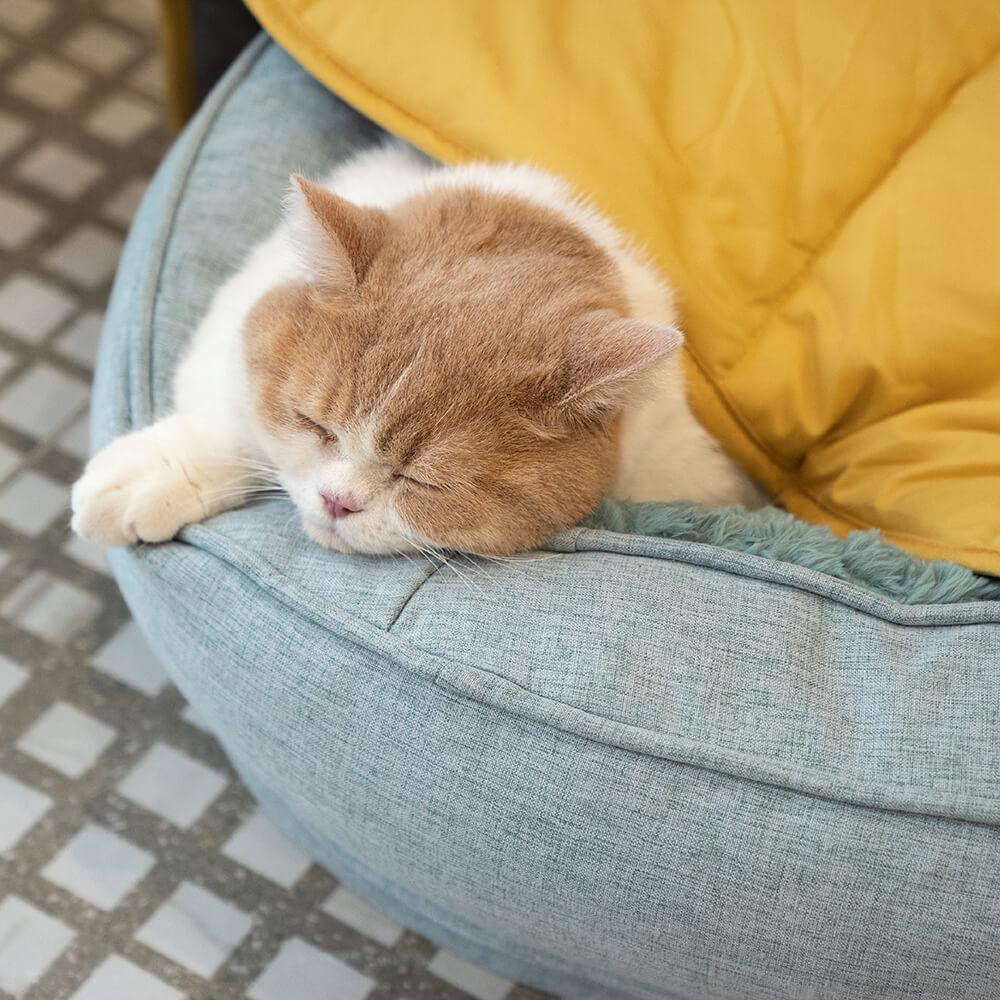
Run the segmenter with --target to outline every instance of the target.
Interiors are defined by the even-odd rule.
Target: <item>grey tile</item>
[[[87,81],[83,73],[67,63],[49,56],[42,55],[34,58],[26,65],[8,78],[7,86],[9,91],[45,109],[52,111],[68,109],[84,91]],[[4,7],[12,0],[4,0]]]
[[[57,340],[55,344],[58,351],[82,365],[93,368],[102,329],[103,315],[95,310],[88,310],[75,320]]]
[[[89,426],[89,414],[85,413],[58,437],[59,447],[83,461],[87,461],[90,455]]]
[[[165,70],[162,60],[157,54],[149,58],[137,69],[133,72],[129,79],[130,86],[152,98],[162,100],[166,89]]]
[[[31,468],[23,472],[0,492],[0,520],[22,533],[33,536],[39,535],[61,514],[68,523],[69,489]]]
[[[184,993],[165,983],[158,977],[116,954],[111,954],[99,965],[77,991],[72,994],[69,1000],[183,1000]]]
[[[86,404],[89,394],[88,386],[45,363],[40,363],[14,381],[0,397],[0,421],[29,435],[44,439],[67,421],[69,417]]]
[[[53,140],[46,140],[39,144],[23,157],[17,165],[15,172],[19,178],[63,199],[75,198],[92,186],[104,171],[101,163],[90,155],[77,151],[61,142]]]
[[[19,998],[38,981],[75,938],[75,931],[66,924],[24,900],[12,895],[0,900],[0,990]]]
[[[121,187],[117,194],[108,200],[103,207],[102,214],[105,218],[124,227],[129,227],[148,185],[148,179],[140,177],[130,180]]]
[[[391,947],[398,941],[404,931],[403,926],[373,908],[343,887],[338,887],[325,902],[321,908],[327,914],[387,947]]]
[[[64,554],[75,561],[107,576],[111,576],[111,570],[106,548],[96,543],[82,538],[72,533],[62,548]]]
[[[513,983],[445,951],[439,951],[428,965],[428,969],[433,975],[466,992],[478,1000],[503,1000],[513,987]]]
[[[133,57],[137,50],[137,44],[129,34],[106,23],[94,22],[87,22],[75,31],[62,46],[62,52],[74,61],[104,75],[118,71]]]
[[[0,248],[11,250],[22,245],[38,233],[44,226],[48,218],[45,212],[33,203],[22,197],[9,195],[0,190]]]
[[[11,850],[45,813],[51,808],[53,801],[49,796],[0,770],[0,854]]]
[[[52,16],[55,9],[53,0],[5,0],[0,6],[0,28],[22,35],[26,35],[40,29]]]
[[[85,121],[85,126],[90,133],[107,142],[117,145],[125,145],[137,139],[144,133],[149,131],[162,117],[158,108],[147,101],[136,97],[116,94],[105,100]]]
[[[210,979],[251,929],[254,920],[233,904],[190,882],[183,882],[172,895],[136,933],[135,939],[201,976]]]
[[[0,614],[21,627],[45,640],[56,643],[63,642],[92,621],[103,605],[98,598],[74,585],[56,578],[46,571],[36,570],[0,602]]]
[[[167,686],[169,681],[134,621],[129,621],[93,655],[92,663],[95,668],[150,697],[154,697]]]
[[[158,13],[157,0],[105,0],[103,7],[106,13],[126,24],[131,25],[137,29],[149,31],[156,28]]]
[[[56,854],[41,872],[43,877],[97,908],[107,911],[114,909],[129,892],[142,880],[155,864],[154,855],[120,836],[115,832],[93,823],[86,823]]]
[[[311,864],[310,858],[284,838],[263,814],[258,811],[240,826],[222,847],[222,853],[286,889],[291,887],[301,877]]]
[[[29,132],[28,126],[23,121],[4,111],[0,110],[0,158],[4,157],[15,148],[20,145]]]
[[[227,785],[226,776],[164,742],[157,742],[119,784],[117,790],[119,794],[183,829],[192,826]]]
[[[0,706],[14,695],[28,680],[30,673],[28,669],[0,654]]]
[[[68,703],[59,701],[51,705],[22,735],[16,743],[18,750],[70,778],[78,778],[91,767],[116,738],[116,730]]]
[[[110,278],[114,272],[122,249],[122,240],[112,232],[88,223],[80,226],[43,258],[47,266],[57,273],[81,285],[93,287]]]
[[[0,443],[0,480],[5,479],[18,465],[21,461],[23,457],[21,453],[1,442]]]
[[[340,1000],[363,1000],[375,985],[372,980],[336,957],[319,949],[299,938],[293,938],[283,943],[276,957],[253,984],[247,994],[250,1000],[288,1000],[291,996],[299,1000],[330,1000],[333,996]]]
[[[39,342],[70,315],[76,306],[76,300],[54,285],[27,273],[16,273],[0,287],[0,328],[22,339],[32,342]]]

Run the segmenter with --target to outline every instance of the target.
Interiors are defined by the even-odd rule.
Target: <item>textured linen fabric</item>
[[[1000,170],[1000,7],[995,0],[673,0],[471,3],[466,0],[248,0],[261,24],[312,73],[373,119],[448,162],[476,158],[533,162],[568,178],[644,245],[680,290],[694,408],[727,449],[792,512],[838,531],[878,527],[895,543],[925,558],[945,559],[1000,576],[1000,320]]]
[[[994,602],[906,606],[813,570],[695,543],[578,528],[555,539],[548,550],[503,563],[353,558],[326,552],[303,539],[289,504],[271,501],[187,527],[177,542],[113,552],[113,567],[131,608],[180,689],[211,727],[274,822],[354,890],[449,949],[525,982],[590,1000],[771,1000],[778,997],[976,999],[1000,995],[1000,607]],[[150,420],[168,405],[171,368],[215,287],[274,222],[289,171],[318,173],[379,133],[263,39],[244,54],[175,146],[153,182],[130,235],[106,321],[94,397],[94,445]]]

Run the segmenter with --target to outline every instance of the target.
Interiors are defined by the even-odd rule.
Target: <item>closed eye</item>
[[[396,470],[392,477],[394,481],[400,482],[425,490],[439,492],[444,491],[446,487],[421,480],[405,474]]]
[[[317,436],[323,444],[335,444],[338,440],[337,435],[315,421],[300,412],[296,411],[295,415],[297,421],[302,428],[311,432]]]

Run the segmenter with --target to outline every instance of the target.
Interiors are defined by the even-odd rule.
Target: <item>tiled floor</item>
[[[216,744],[152,658],[108,574],[104,552],[73,537],[68,530],[68,491],[86,455],[89,387],[104,305],[129,220],[168,141],[162,117],[160,70],[155,44],[155,0],[0,0],[0,997],[30,1000],[418,1000],[528,1000],[542,995],[468,965],[367,906],[285,840],[258,811]]]

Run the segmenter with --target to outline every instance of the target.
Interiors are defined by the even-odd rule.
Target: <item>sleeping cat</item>
[[[553,177],[525,166],[438,167],[402,144],[389,144],[354,157],[319,184],[294,176],[283,222],[217,293],[175,376],[173,413],[110,444],[91,460],[72,492],[73,529],[108,546],[169,540],[184,526],[240,504],[268,481],[279,484],[297,505],[305,532],[324,546],[347,552],[380,553],[435,549],[491,555],[530,549],[589,514],[605,492],[640,500],[692,499],[715,505],[759,506],[765,500],[690,413],[677,357],[681,339],[670,289],[612,226]]]

